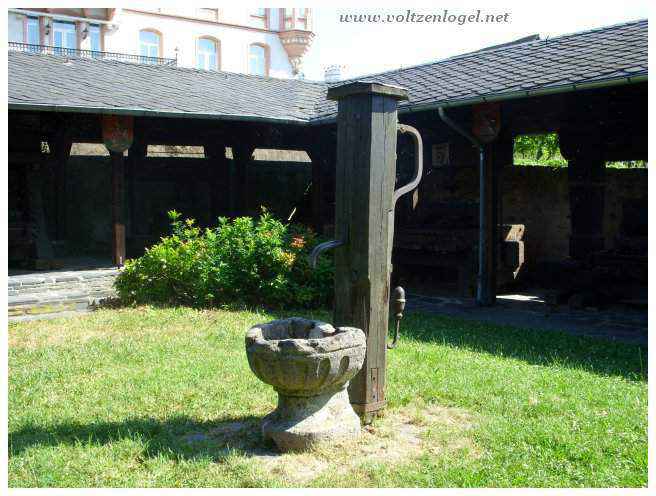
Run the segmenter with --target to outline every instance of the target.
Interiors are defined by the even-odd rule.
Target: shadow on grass
[[[437,343],[478,352],[517,359],[536,365],[561,365],[567,367],[582,369],[602,375],[612,375],[621,376],[627,379],[643,381],[647,379],[647,347],[582,336],[575,336],[564,332],[539,330],[528,328],[522,328],[417,312],[403,319],[401,331],[401,343],[405,340],[411,340]]]
[[[439,343],[464,349],[517,359],[536,365],[560,365],[573,368],[580,368],[600,375],[621,376],[629,380],[646,381],[648,374],[647,346],[618,342],[597,338],[575,335],[561,331],[535,329],[528,327],[518,327],[421,312],[409,313],[403,320],[401,326],[401,347],[405,340]],[[261,305],[232,304],[215,308],[227,311],[247,311],[267,314],[271,320],[295,316],[299,316],[332,322],[332,312],[327,309],[305,309],[297,308],[287,309],[271,308]],[[149,305],[158,308],[172,308],[166,305]],[[395,326],[390,321],[390,331]],[[194,308],[182,305],[178,305],[183,308]]]
[[[143,455],[149,457],[164,456],[175,460],[186,459],[208,459],[214,462],[221,462],[231,454],[241,454],[249,456],[279,456],[272,444],[263,441],[260,431],[261,417],[252,416],[230,417],[214,421],[200,421],[184,416],[163,420],[151,418],[133,418],[118,422],[100,422],[87,424],[68,422],[52,426],[27,426],[16,432],[9,432],[9,456],[16,456],[33,446],[43,447],[69,445],[98,446],[131,439],[139,442],[144,445]]]

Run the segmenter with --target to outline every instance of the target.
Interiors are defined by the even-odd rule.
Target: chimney
[[[338,65],[330,65],[325,68],[324,78],[326,82],[329,83],[339,82],[342,78],[341,76],[342,66]]]

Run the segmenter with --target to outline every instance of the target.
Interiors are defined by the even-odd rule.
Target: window
[[[140,55],[146,57],[160,57],[161,36],[156,32],[148,30],[144,30],[139,32]],[[149,63],[146,59],[144,63]]]
[[[91,24],[93,25],[89,25],[89,34],[88,34],[90,41],[90,50],[95,51],[102,51],[101,34],[101,27],[98,25]]]
[[[259,8],[251,11],[251,17],[255,26],[267,29],[267,8]]]
[[[53,43],[55,47],[66,49],[77,49],[77,40],[76,27],[74,23],[55,21],[53,23]],[[58,52],[64,51],[62,50]]]
[[[287,8],[283,9],[284,13],[283,14],[283,28],[286,29],[293,29],[294,25],[294,9],[292,8]]]
[[[39,22],[38,18],[32,17],[28,17],[26,21],[26,31],[25,42],[29,44],[38,45],[40,44],[40,31]]]
[[[254,75],[267,76],[268,74],[268,56],[267,49],[264,45],[254,44],[249,47],[249,73]]]
[[[308,29],[307,14],[307,9],[305,8],[300,8],[296,9],[296,28],[305,30]]]
[[[215,40],[207,38],[200,38],[197,43],[197,57],[196,68],[204,70],[218,70],[218,47],[219,45]]]

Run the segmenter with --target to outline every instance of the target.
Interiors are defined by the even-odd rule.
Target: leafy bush
[[[308,260],[309,251],[320,241],[312,231],[302,226],[283,224],[264,211],[259,218],[241,217],[230,220],[220,217],[218,227],[202,229],[196,226],[193,218],[182,221],[178,212],[169,211],[172,233],[150,248],[139,258],[127,261],[123,270],[116,280],[116,287],[121,301],[129,303],[182,304],[198,306],[209,306],[236,302],[279,307],[307,307],[325,305],[331,301],[334,272],[332,262],[328,257],[320,257],[315,270],[310,268]]]

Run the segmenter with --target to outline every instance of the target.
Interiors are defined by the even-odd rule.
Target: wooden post
[[[388,325],[391,243],[393,226],[390,221],[392,198],[395,182],[398,100],[407,99],[407,91],[401,88],[368,82],[356,82],[328,89],[328,99],[338,100],[335,234],[337,239],[345,241],[345,245],[335,250],[335,299],[334,320],[336,325],[360,327],[367,336],[367,349],[364,365],[349,387],[349,394],[352,405],[365,422],[370,421],[374,414],[385,406],[385,360]]]
[[[495,255],[495,234],[496,230],[495,219],[494,185],[495,179],[493,153],[493,146],[487,143],[482,151],[483,155],[480,171],[480,189],[479,200],[480,204],[479,227],[479,266],[477,292],[477,303],[482,306],[494,305],[496,298]]]
[[[561,149],[568,162],[568,175],[571,231],[570,240],[570,257],[580,260],[587,258],[593,252],[603,250],[605,245],[604,228],[605,189],[606,170],[604,157],[598,141],[591,139],[587,140],[580,136],[570,136],[563,134],[561,138]]]
[[[125,167],[123,153],[121,152],[110,151],[112,175],[112,253],[114,265],[120,266],[124,265],[126,250],[125,222],[124,193]]]
[[[473,134],[482,144],[479,168],[479,266],[476,301],[480,306],[492,306],[496,301],[496,280],[499,237],[498,233],[499,191],[498,181],[499,177],[499,150],[495,142],[499,135],[501,123],[499,103],[488,103],[473,106]]]
[[[54,157],[55,163],[55,217],[56,221],[55,226],[55,239],[59,241],[66,239],[66,226],[68,199],[67,178],[67,165],[70,155],[72,144],[71,139],[63,134],[59,134],[49,143],[51,147],[51,152]]]
[[[230,172],[228,163],[226,157],[225,145],[222,143],[212,142],[204,144],[205,155],[208,162],[211,192],[210,193],[211,210],[210,221],[210,225],[216,225],[218,221],[218,217],[229,213],[230,207],[231,189],[229,185],[230,177]]]
[[[126,237],[133,237],[136,233],[135,225],[137,197],[136,186],[136,173],[138,168],[144,166],[144,160],[147,155],[147,143],[135,140],[129,149],[128,154],[126,175],[127,203],[127,216]]]
[[[607,141],[603,124],[608,121],[608,101],[589,101],[571,96],[567,101],[568,111],[559,133],[559,141],[561,153],[568,162],[568,175],[571,231],[569,252],[572,258],[582,260],[595,251],[603,250],[605,244],[604,229],[605,186],[606,176],[605,164]]]
[[[231,215],[245,215],[249,206],[248,169],[255,147],[247,143],[240,143],[232,147],[233,154],[234,174],[232,174],[231,188],[232,192],[231,199]]]
[[[312,224],[315,231],[320,234],[324,234],[324,227],[326,223],[326,214],[329,190],[335,186],[329,183],[334,177],[336,146],[333,133],[329,132],[316,136],[314,143],[307,146],[306,148],[312,162]]]
[[[505,259],[505,249],[506,245],[504,237],[502,238],[504,220],[503,187],[503,182],[506,168],[512,166],[514,161],[514,137],[504,131],[493,145],[494,149],[494,153],[493,157],[494,163],[493,199],[494,207],[494,224],[496,227],[494,235],[494,272],[495,276],[493,289],[495,302],[498,291],[498,283],[497,279],[500,261]]]
[[[123,153],[133,144],[133,136],[134,122],[132,116],[102,115],[102,122],[103,142],[110,153],[112,172],[112,257],[114,265],[119,266],[124,265],[126,252],[124,195],[125,169]]]

